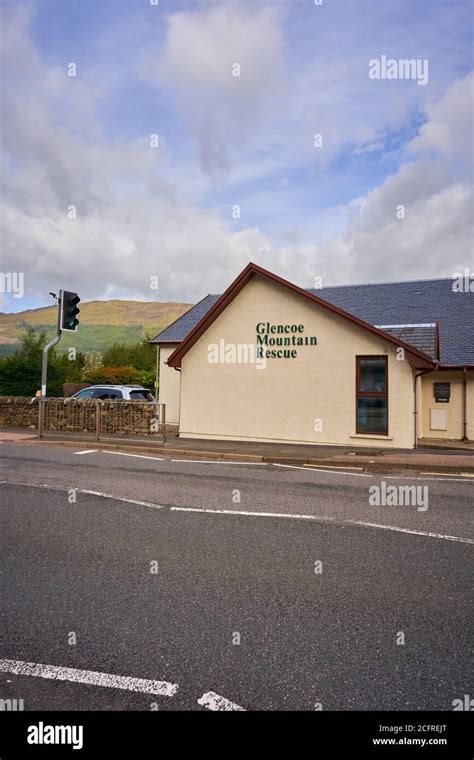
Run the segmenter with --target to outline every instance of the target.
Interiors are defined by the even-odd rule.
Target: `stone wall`
[[[46,399],[45,406],[44,433],[71,432],[89,434],[95,436],[97,431],[97,413],[99,413],[99,432],[102,437],[116,436],[157,436],[161,434],[161,426],[156,416],[156,405],[141,401],[114,401],[76,400],[60,398]],[[39,402],[28,397],[0,397],[0,427],[25,428],[36,429],[38,425]]]
[[[37,400],[32,401],[31,397],[0,396],[0,427],[24,428],[28,428],[32,429],[37,428],[38,420],[38,404]]]

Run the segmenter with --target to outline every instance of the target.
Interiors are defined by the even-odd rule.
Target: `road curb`
[[[172,456],[221,461],[230,461],[251,462],[306,467],[337,468],[342,471],[381,472],[379,473],[401,470],[423,472],[469,475],[474,473],[474,465],[458,465],[412,462],[399,462],[395,461],[385,462],[380,460],[368,462],[355,459],[350,461],[330,458],[315,458],[259,455],[227,452],[219,452],[211,450],[197,450],[182,448],[172,448],[157,445],[151,446],[137,444],[129,445],[125,443],[112,443],[78,440],[48,439],[50,440],[38,439],[29,443],[61,445],[75,448],[120,451],[127,453],[139,453]]]

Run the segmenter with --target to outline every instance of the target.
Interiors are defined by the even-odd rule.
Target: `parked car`
[[[156,401],[149,390],[137,385],[104,385],[94,385],[79,391],[70,397],[72,399],[81,400],[88,399],[111,400],[143,400],[151,402]]]

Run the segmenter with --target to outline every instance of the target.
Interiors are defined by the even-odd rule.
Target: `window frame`
[[[382,355],[356,355],[355,407],[356,434],[371,436],[377,435],[389,437],[389,390],[388,355],[384,354]],[[369,432],[359,429],[358,400],[361,398],[382,398],[386,399],[386,416],[387,420],[386,429],[382,430],[372,430]],[[383,360],[385,364],[385,391],[360,391],[360,372],[361,360],[372,360],[374,359]]]

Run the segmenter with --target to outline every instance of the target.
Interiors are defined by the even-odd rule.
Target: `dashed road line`
[[[0,671],[12,674],[91,685],[93,686],[113,688],[155,695],[173,697],[178,689],[178,685],[165,681],[158,681],[86,670],[14,660],[2,659],[0,663]]]
[[[125,452],[102,450],[102,453],[108,454],[125,456],[129,457],[145,459],[150,460],[160,461],[164,461],[164,458],[144,455],[138,454],[134,454]]]
[[[80,493],[92,495],[132,504],[159,509],[164,509],[165,506],[153,503],[121,497],[106,493],[91,490],[83,489],[76,489],[78,493]],[[48,487],[47,485],[42,487]]]
[[[316,465],[307,463],[303,465],[306,468],[330,469],[341,470],[363,470],[364,468],[359,466],[355,466],[343,465],[339,466],[335,465],[328,465],[318,464]]]
[[[74,452],[76,456],[77,455],[83,455],[92,453],[96,453],[100,450],[94,449],[89,449],[82,451],[78,451]]]
[[[182,507],[172,506],[169,511],[176,511],[245,516],[264,517],[304,520],[308,520],[316,522],[330,523],[342,526],[356,526],[383,529],[384,530],[404,533],[426,537],[448,540],[463,543],[474,544],[474,540],[467,538],[436,533],[416,530],[387,525],[355,520],[340,520],[331,517],[312,515],[280,513],[262,512],[235,510],[222,510],[206,508]]]
[[[396,479],[409,481],[416,480],[420,480],[460,482],[468,482],[465,478],[474,478],[474,474],[466,473],[439,473],[440,476],[444,475],[450,477],[420,477],[417,475],[388,475],[381,471],[373,471],[369,473],[344,472],[340,470],[328,469],[319,469],[323,465],[306,465],[300,466],[277,463],[273,463],[274,467],[279,467],[308,471],[338,475],[343,475],[379,479]],[[419,475],[438,476],[437,472],[425,472],[419,471]],[[333,467],[328,465],[327,467]]]
[[[474,478],[474,473],[466,473],[462,472],[458,473],[454,473],[440,472],[439,475],[451,477]],[[432,475],[436,475],[439,473],[433,472],[420,472],[420,474],[434,476]]]
[[[67,493],[71,490],[73,490],[80,494],[87,494],[122,502],[158,509],[165,509],[166,506],[139,500],[132,499],[98,491],[86,489],[74,488],[68,489],[61,486],[51,485],[46,483],[42,484],[29,483],[13,481],[0,481],[0,484],[6,484],[12,486],[16,486],[28,488],[37,488]]]
[[[268,466],[269,463],[265,462],[251,462],[228,460],[201,460],[179,459],[171,459],[172,462],[191,463],[219,464],[224,465],[231,464],[229,465],[262,466]]]
[[[319,469],[318,470],[316,466],[312,467],[304,465],[302,466],[284,464],[278,463],[274,463],[274,467],[279,467],[293,469],[302,470],[306,472],[319,472],[328,474],[345,475],[356,477],[372,477],[372,475],[362,473],[348,472],[344,472],[339,470]]]
[[[203,706],[212,711],[245,711],[245,708],[242,707],[219,695],[212,691],[209,691],[196,701]]]

